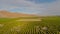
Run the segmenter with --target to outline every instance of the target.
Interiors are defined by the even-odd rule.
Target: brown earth
[[[28,14],[18,13],[10,12],[5,10],[1,10],[0,13],[0,18],[10,18],[21,17],[26,17],[37,16],[32,14]]]

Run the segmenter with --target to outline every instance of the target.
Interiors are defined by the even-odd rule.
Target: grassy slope
[[[17,27],[17,29],[19,29],[20,31],[19,32],[27,32],[30,29],[34,28],[35,26],[40,26],[40,27],[47,26],[49,27],[49,30],[53,31],[54,30],[54,31],[58,31],[60,26],[60,17],[43,17],[42,21],[40,22],[40,21],[37,22],[37,21],[32,21],[32,22],[30,22],[29,21],[27,22],[26,21],[24,22],[24,21],[21,21],[21,22],[20,21],[15,21],[19,19],[26,19],[26,18],[0,18],[0,24],[4,24],[4,26],[3,27],[0,27],[0,34],[14,34],[11,32],[11,28],[13,29],[13,27]],[[18,33],[16,33],[16,31],[13,31],[15,34],[18,34]],[[38,17],[35,17],[34,19]],[[16,30],[16,28],[14,28]],[[20,29],[21,29],[21,30]]]

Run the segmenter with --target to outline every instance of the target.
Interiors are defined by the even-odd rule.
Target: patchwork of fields
[[[60,31],[60,17],[20,17],[20,18],[0,18],[0,34],[59,34]],[[21,22],[20,20],[22,20]],[[32,20],[34,20],[32,21]],[[41,19],[40,19],[41,18]],[[35,19],[35,20],[34,19]],[[39,21],[40,20],[40,21]]]

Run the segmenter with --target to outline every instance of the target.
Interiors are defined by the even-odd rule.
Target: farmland
[[[49,17],[26,17],[14,18],[0,18],[0,34],[59,34],[60,30],[60,17],[58,16],[51,16]],[[17,20],[21,20],[22,19],[31,19],[29,20],[34,19],[39,19],[41,20],[39,21],[15,21]],[[40,19],[40,18],[41,18],[42,19]]]

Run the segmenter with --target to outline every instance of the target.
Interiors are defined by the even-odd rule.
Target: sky
[[[60,15],[60,0],[0,0],[0,10],[7,10],[11,12],[13,12],[24,13],[31,14],[44,15],[44,16],[49,15]]]

